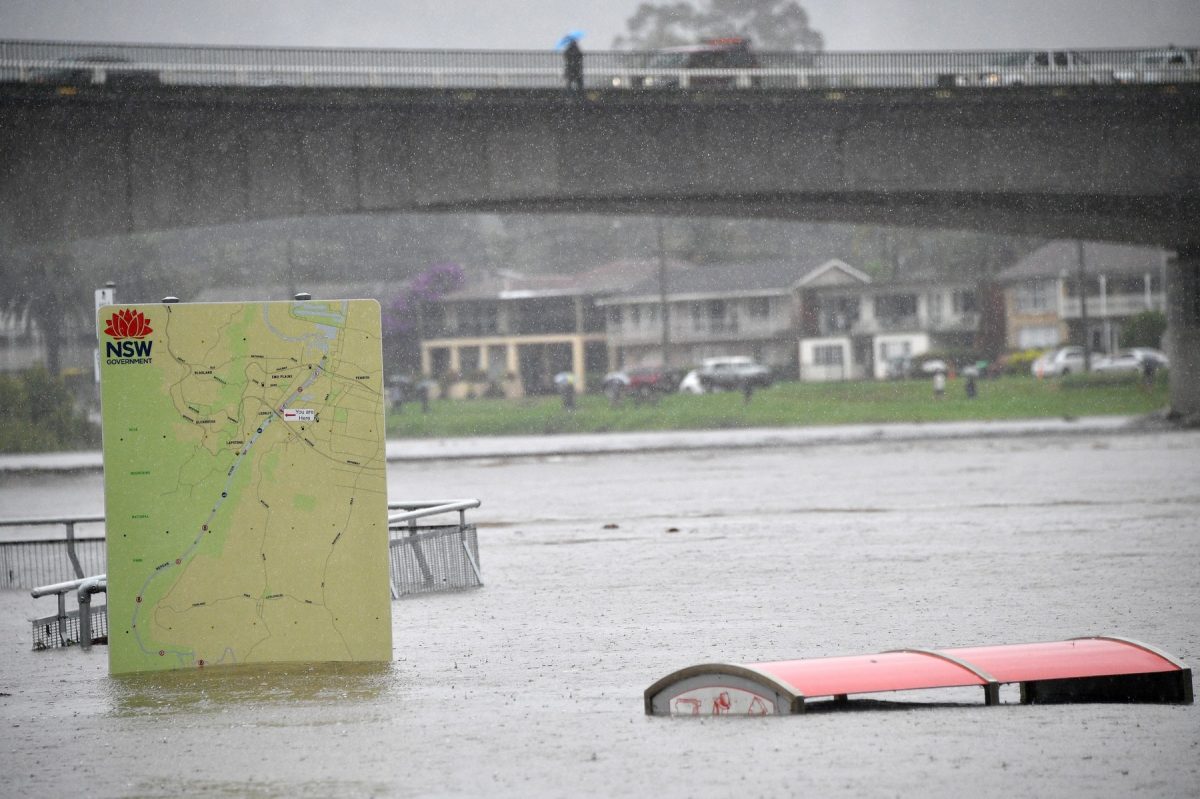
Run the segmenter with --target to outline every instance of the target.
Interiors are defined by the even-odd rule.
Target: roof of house
[[[721,296],[781,293],[801,285],[819,285],[840,274],[842,282],[858,283],[862,284],[870,282],[870,276],[836,258],[814,266],[782,260],[707,265],[678,271],[667,275],[667,292],[674,296]],[[660,296],[659,279],[655,276],[632,286],[616,295],[622,299]]]
[[[597,295],[613,294],[631,285],[645,281],[652,275],[658,275],[659,259],[628,259],[609,262],[587,271],[573,274],[528,274],[506,271],[493,272],[455,292],[448,294],[444,299],[448,301],[514,299],[534,297]],[[667,272],[673,274],[692,268],[691,263],[667,258]],[[657,276],[653,280],[657,286]]]
[[[1156,271],[1162,267],[1165,251],[1152,247],[1092,242],[1083,242],[1083,258],[1084,272],[1090,275],[1139,274]],[[1079,267],[1078,243],[1074,240],[1055,240],[1035,250],[998,275],[1000,282],[1016,282],[1029,279],[1058,277],[1077,274]]]

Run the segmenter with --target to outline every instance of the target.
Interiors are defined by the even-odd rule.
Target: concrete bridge
[[[162,81],[41,82],[27,78],[0,86],[0,242],[8,245],[311,214],[435,211],[605,212],[764,217],[958,228],[1158,245],[1178,251],[1168,273],[1172,360],[1172,407],[1181,413],[1200,413],[1200,82],[1121,84],[1102,81],[996,88],[944,80],[944,65],[904,85],[633,91],[596,87],[577,94],[558,89],[404,88],[287,85],[255,86]]]

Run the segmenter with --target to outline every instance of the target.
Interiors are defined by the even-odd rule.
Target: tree
[[[419,366],[419,342],[423,332],[419,323],[423,316],[438,300],[462,287],[465,282],[465,273],[457,263],[441,263],[432,265],[412,279],[409,284],[385,307],[382,320],[384,336],[391,350],[388,360],[389,365],[411,371]]]
[[[70,246],[62,243],[9,250],[0,255],[0,270],[6,290],[0,303],[0,311],[16,319],[23,319],[41,333],[46,350],[45,365],[50,375],[55,378],[60,374],[62,347],[70,337],[84,330],[94,330],[92,289],[80,275],[81,269]]]
[[[807,13],[796,0],[706,0],[705,7],[697,8],[686,2],[662,3],[642,3],[626,22],[628,36],[617,36],[612,45],[617,48],[650,49],[696,43],[710,38],[735,36],[749,39],[758,49],[771,51],[794,50],[817,52],[823,49],[823,36],[810,27]]]
[[[1159,311],[1145,310],[1131,317],[1122,327],[1120,333],[1120,346],[1125,348],[1138,347],[1159,348],[1167,326],[1167,321],[1165,315]]]

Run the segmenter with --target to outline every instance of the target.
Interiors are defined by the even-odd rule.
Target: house
[[[586,390],[589,376],[600,377],[609,366],[603,311],[598,307],[601,299],[660,271],[658,260],[621,260],[575,275],[527,275],[509,271],[496,272],[439,300],[420,321],[422,371],[444,384],[450,397],[498,389],[509,397],[553,391],[555,374],[571,373],[578,391]],[[670,273],[685,267],[681,262],[670,261],[663,265]]]
[[[963,350],[975,345],[981,322],[978,296],[973,282],[938,279],[881,284],[873,282],[869,275],[837,258],[809,267],[793,261],[708,265],[671,274],[664,288],[652,279],[598,303],[607,310],[609,359],[615,366],[660,365],[663,360],[663,307],[669,319],[667,341],[669,364],[676,366],[692,365],[710,356],[746,355],[772,367],[778,374],[813,381],[887,377],[887,364],[933,350]]]
[[[1093,350],[1107,352],[1117,350],[1122,324],[1135,314],[1148,310],[1161,312],[1165,309],[1164,272],[1168,253],[1155,248],[1057,239],[1030,253],[997,277],[1004,288],[1008,349],[1043,349],[1083,340],[1083,321],[1086,308],[1088,341]],[[1081,281],[1085,289],[1082,298],[1079,289]]]
[[[934,276],[910,276],[902,281],[880,283],[839,261],[831,261],[814,270],[798,283],[804,315],[800,330],[800,379],[807,381],[819,381],[889,377],[912,358],[929,352],[950,353],[969,351],[978,348],[982,320],[980,291],[973,281]]]
[[[796,335],[800,314],[796,286],[807,270],[792,260],[743,263],[715,264],[673,271],[661,282],[656,275],[598,303],[605,310],[610,365],[624,368],[646,365],[690,366],[710,357],[737,355],[750,357],[784,374],[796,374]],[[667,317],[666,354],[664,358],[663,314]]]

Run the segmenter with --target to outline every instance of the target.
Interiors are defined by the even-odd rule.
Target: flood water
[[[54,609],[20,591],[0,591],[0,756],[7,795],[324,797],[465,795],[576,796],[986,795],[1193,796],[1200,794],[1200,710],[1197,706],[1095,705],[985,707],[976,691],[933,694],[928,705],[852,702],[850,711],[761,719],[663,719],[644,716],[642,690],[671,670],[703,662],[747,662],[866,653],[899,648],[1014,643],[1113,633],[1155,644],[1191,664],[1200,660],[1200,433],[1149,433],[406,464],[388,467],[391,499],[476,497],[484,588],[393,602],[394,662],[376,666],[262,666],[114,678],[107,676],[105,647],[31,652],[29,620]],[[5,517],[103,512],[100,476],[0,477],[0,506]]]

